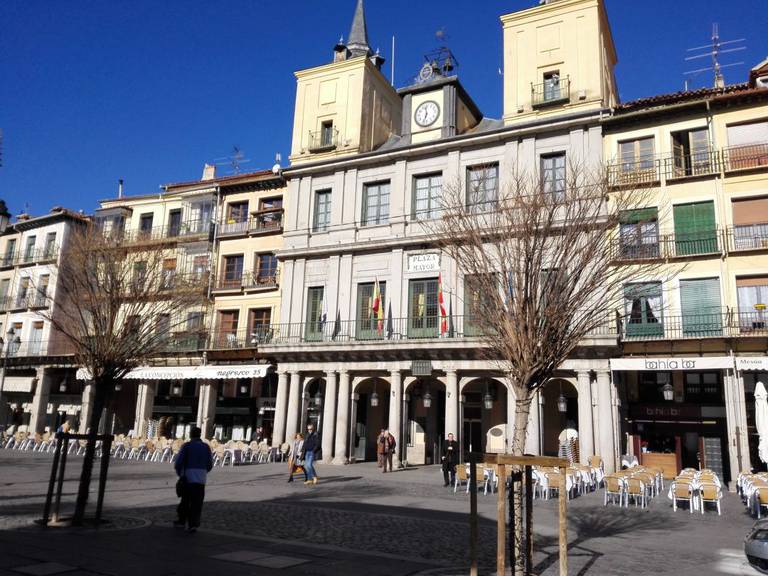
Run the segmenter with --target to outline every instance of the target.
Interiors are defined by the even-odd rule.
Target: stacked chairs
[[[697,509],[704,515],[706,503],[715,504],[718,514],[721,515],[722,484],[716,473],[708,469],[696,470],[692,468],[686,468],[674,479],[670,487],[669,497],[673,502],[673,510],[677,510],[678,502],[688,502],[690,514]],[[768,506],[768,484],[766,484],[765,505]],[[759,489],[756,493],[759,501]],[[761,510],[758,505],[758,517]]]
[[[768,508],[768,472],[762,472],[754,474],[750,472],[742,472],[737,479],[737,492],[740,496],[743,502],[747,507],[752,515],[756,515],[758,519],[762,517],[762,511],[764,507]]]
[[[663,484],[663,474],[660,468],[637,466],[604,476],[604,505],[607,505],[609,501],[614,502],[618,496],[619,506],[628,507],[630,499],[638,506],[644,508],[648,507],[650,500],[660,493],[660,488]]]

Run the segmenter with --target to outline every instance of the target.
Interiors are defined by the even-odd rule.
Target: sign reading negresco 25
[[[427,253],[425,254],[414,254],[408,255],[407,264],[407,268],[408,272],[438,272],[440,269],[440,253]]]
[[[724,357],[688,357],[630,358],[610,359],[611,370],[657,371],[703,370],[712,369],[733,368],[733,358],[726,356]]]

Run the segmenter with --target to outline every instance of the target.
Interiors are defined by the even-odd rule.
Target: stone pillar
[[[30,433],[43,433],[47,422],[47,411],[50,395],[50,390],[52,382],[52,373],[44,368],[38,368],[36,377],[37,381],[31,408],[31,412],[29,429]]]
[[[746,401],[743,377],[738,370],[734,375],[736,406],[738,426],[737,436],[740,453],[741,469],[737,471],[732,471],[732,477],[736,477],[738,472],[745,470],[751,470],[751,457],[749,447],[747,428],[747,422]]]
[[[336,400],[337,377],[335,372],[331,371],[326,373],[325,380],[326,384],[325,387],[322,426],[321,434],[322,438],[322,448],[323,462],[330,464],[333,460],[334,430],[337,399]]]
[[[526,434],[525,450],[525,454],[540,455],[540,405],[543,398],[542,390],[540,388],[534,395],[531,400],[530,409]]]
[[[286,441],[292,443],[297,431],[298,422],[302,399],[301,382],[301,374],[295,371],[291,373],[286,426]]]
[[[348,371],[344,370],[339,370],[339,382],[338,399],[336,417],[335,451],[334,453],[333,464],[344,464],[347,462],[349,423],[350,395],[350,377]]]
[[[603,460],[606,473],[611,473],[616,471],[616,462],[614,428],[615,409],[614,409],[611,376],[609,371],[602,370],[597,372],[598,413],[599,413],[600,433],[599,439],[596,443],[599,448],[599,454]]]
[[[349,418],[348,439],[349,437],[348,447],[347,462],[350,463],[356,462],[356,444],[357,440],[356,429],[357,414],[359,398],[359,394],[353,392],[350,397],[350,409]]]
[[[89,422],[91,416],[93,403],[95,392],[95,383],[90,380],[85,383],[82,395],[80,417],[78,433],[82,434],[86,434],[88,430]]]
[[[452,433],[458,439],[459,424],[458,417],[458,408],[459,392],[457,371],[453,370],[446,370],[446,395],[445,418],[445,432],[446,438],[448,433]]]
[[[594,443],[592,413],[591,382],[590,373],[587,371],[577,373],[578,405],[578,427],[579,441],[580,463],[587,465],[590,458],[594,453]]]
[[[209,381],[202,381],[199,387],[199,398],[197,424],[201,429],[203,439],[209,439],[213,436],[215,420],[217,396],[217,385]]]
[[[744,443],[742,437],[746,428],[746,413],[743,402],[739,402],[739,393],[743,399],[743,388],[739,384],[743,382],[740,376],[735,376],[731,370],[726,370],[724,376],[724,385],[725,399],[728,454],[731,472],[731,486],[735,486],[733,480],[743,470],[748,470],[750,460],[748,446],[745,455],[743,447]]]
[[[134,428],[134,434],[139,437],[143,437],[147,434],[148,426],[148,420],[150,420],[152,415],[155,397],[155,384],[143,382],[137,386],[137,395],[136,414]]]
[[[394,436],[398,447],[403,440],[401,437],[402,423],[402,375],[400,370],[391,370],[390,387],[389,421],[388,426],[389,432]],[[393,459],[393,465],[396,469],[400,467],[399,449],[396,449]]]
[[[288,374],[283,371],[278,372],[278,383],[275,410],[275,414],[272,438],[272,447],[278,447],[285,442],[285,432],[288,392]]]

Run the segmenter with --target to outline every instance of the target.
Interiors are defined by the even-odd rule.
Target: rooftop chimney
[[[118,198],[122,198],[123,197],[124,185],[124,180],[119,178],[118,183]]]
[[[203,181],[213,180],[216,176],[216,165],[205,163],[202,178]]]

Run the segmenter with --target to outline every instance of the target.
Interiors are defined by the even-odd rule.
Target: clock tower
[[[482,115],[459,81],[455,71],[458,63],[448,48],[441,48],[425,56],[425,61],[413,84],[398,91],[403,100],[402,135],[411,145],[459,135],[476,126],[482,119]]]

